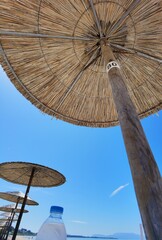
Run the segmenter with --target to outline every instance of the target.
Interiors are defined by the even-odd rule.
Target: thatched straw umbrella
[[[6,221],[5,220],[1,222],[0,223],[0,227],[2,230],[0,231],[2,231],[5,226]],[[2,232],[0,232],[0,233],[1,233]]]
[[[20,207],[17,207],[16,210],[15,207],[17,205],[15,204],[8,204],[10,205],[0,206],[0,211],[5,212],[9,212],[10,213],[14,210],[14,208],[16,213],[20,213],[21,209]],[[23,209],[25,210],[22,212],[27,213],[28,213],[28,210]]]
[[[24,200],[25,194],[23,192],[19,191],[8,191],[6,192],[0,192],[0,198],[8,201],[15,202],[16,204],[16,205],[18,204],[22,204],[23,202],[23,198]],[[26,204],[29,205],[39,205],[39,203],[33,200],[29,197],[27,197],[27,199]]]
[[[25,199],[25,194],[19,191],[15,191],[11,192],[0,192],[0,198],[13,202],[15,202],[16,203],[15,208],[12,212],[8,222],[8,227],[6,228],[4,240],[6,239],[7,240],[10,228],[14,219],[15,214],[17,207],[19,203],[23,203],[24,197]],[[29,205],[40,205],[37,202],[33,200],[28,197],[27,196],[26,204]]]
[[[162,197],[161,176],[147,141],[141,125],[139,119],[155,112],[162,108],[162,87],[161,83],[162,73],[162,46],[161,30],[162,22],[162,0],[156,0],[74,0],[57,0],[53,1],[43,0],[39,1],[35,0],[1,0],[0,7],[1,64],[11,80],[19,91],[37,107],[44,112],[56,117],[75,124],[93,127],[107,127],[116,125],[120,122],[131,168],[137,198],[146,235],[151,240],[162,239]]]
[[[0,214],[0,221],[7,220],[11,217],[11,213],[8,212]],[[18,219],[18,215],[15,214],[15,216],[13,220],[14,221],[16,221]]]
[[[38,187],[50,187],[62,185],[65,181],[66,180],[64,176],[62,174],[55,170],[41,165],[25,162],[6,162],[0,164],[0,177],[8,181],[10,181],[14,183],[25,185],[27,185],[27,187],[25,195],[23,200],[22,205],[18,219],[14,232],[12,239],[13,240],[15,240],[19,227],[23,213],[26,203],[29,191],[31,186]]]
[[[0,222],[1,222],[8,219],[11,215],[10,213],[3,213],[1,214],[0,215]]]

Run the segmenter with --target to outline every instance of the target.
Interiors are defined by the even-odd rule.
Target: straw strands
[[[99,40],[100,34],[96,20],[89,1],[87,0],[31,0],[1,0],[0,5],[0,62],[11,80],[19,91],[38,108],[42,111],[56,117],[75,124],[80,125],[96,127],[106,127],[118,124],[118,119],[117,114],[113,100],[111,88],[105,72],[104,62],[101,52]],[[162,105],[162,69],[161,65],[162,61],[162,40],[161,36],[162,28],[162,0],[141,1],[123,0],[93,0],[94,6],[102,32],[112,48],[116,58],[120,65],[122,74],[124,78],[128,91],[140,117],[144,117],[161,109]]]

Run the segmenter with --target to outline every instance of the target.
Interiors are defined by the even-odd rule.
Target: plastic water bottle
[[[40,229],[37,235],[36,240],[66,240],[67,235],[66,234],[66,230],[62,219],[63,209],[62,207],[56,206],[51,206],[50,212],[50,216],[47,219],[43,224]]]

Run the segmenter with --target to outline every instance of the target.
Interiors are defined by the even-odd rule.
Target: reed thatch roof
[[[13,202],[23,203],[23,202],[25,195],[25,194],[19,191],[15,191],[11,192],[0,192],[0,198],[6,200]],[[27,196],[26,204],[29,205],[39,205],[38,203]]]
[[[32,170],[34,168],[35,170],[31,186],[38,187],[49,187],[58,186],[64,183],[66,179],[65,178],[62,174],[55,170],[41,165],[25,162],[6,162],[0,164],[0,178],[4,179],[11,182],[24,185],[28,185]]]
[[[8,218],[6,217],[7,218],[4,217],[2,218],[0,218],[0,223],[5,221],[9,220],[9,216]],[[14,218],[16,217],[14,217],[13,221],[17,221],[18,217]]]
[[[2,221],[4,222],[0,222],[0,228],[1,228],[5,227],[6,221]]]
[[[118,124],[118,118],[112,96],[112,92],[105,71],[104,62],[101,52],[99,41],[101,31],[107,39],[120,65],[128,91],[140,117],[144,117],[157,111],[162,108],[162,69],[161,65],[162,61],[162,0],[112,0],[93,0],[93,5],[99,18],[97,22],[90,0],[23,0],[19,1],[15,0],[0,0],[0,45],[1,53],[0,62],[6,72],[13,83],[20,92],[37,107],[42,111],[56,117],[75,124],[80,125],[99,127],[106,127]]]
[[[15,204],[11,204],[9,205],[1,206],[0,209],[0,211],[9,212],[11,213],[13,210],[17,213],[20,213],[21,209],[22,208],[18,207],[15,209]],[[29,211],[24,209],[23,212],[24,213],[28,213]]]
[[[4,221],[2,220],[6,220],[10,219],[11,215],[12,217],[12,213],[10,212],[3,212],[5,213],[1,213],[0,216],[0,222]],[[16,215],[15,213],[13,221],[17,221],[18,217],[17,213]]]
[[[7,218],[0,218],[0,223],[2,223],[7,220],[9,219]]]

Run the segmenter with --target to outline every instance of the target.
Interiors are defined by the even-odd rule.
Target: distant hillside
[[[23,228],[19,230],[18,231],[18,235],[27,236],[36,236],[36,233],[34,233],[30,230],[28,230]]]
[[[97,238],[95,239],[99,238],[102,239],[100,238],[105,239],[121,239],[119,240],[124,239],[122,240],[126,239],[124,240],[128,239],[131,240],[129,239],[134,240],[140,240],[140,235],[133,233],[116,233],[112,235],[111,235],[93,234],[95,235],[90,236],[74,235],[68,235],[66,236],[73,238],[71,237],[84,238]]]
[[[108,235],[103,235],[97,234],[90,236],[75,235],[69,235],[68,233],[67,237],[74,238],[72,237],[77,238],[96,238],[96,239],[100,238],[101,240],[101,238],[106,239],[115,239],[113,240],[118,239],[116,237]]]
[[[117,233],[113,234],[113,236],[118,238],[121,239],[128,239],[135,240],[133,239],[139,240],[140,239],[140,235],[133,233]]]
[[[98,238],[109,239],[116,239],[118,238],[113,235],[107,235],[99,234],[95,234],[90,237],[94,238]]]

